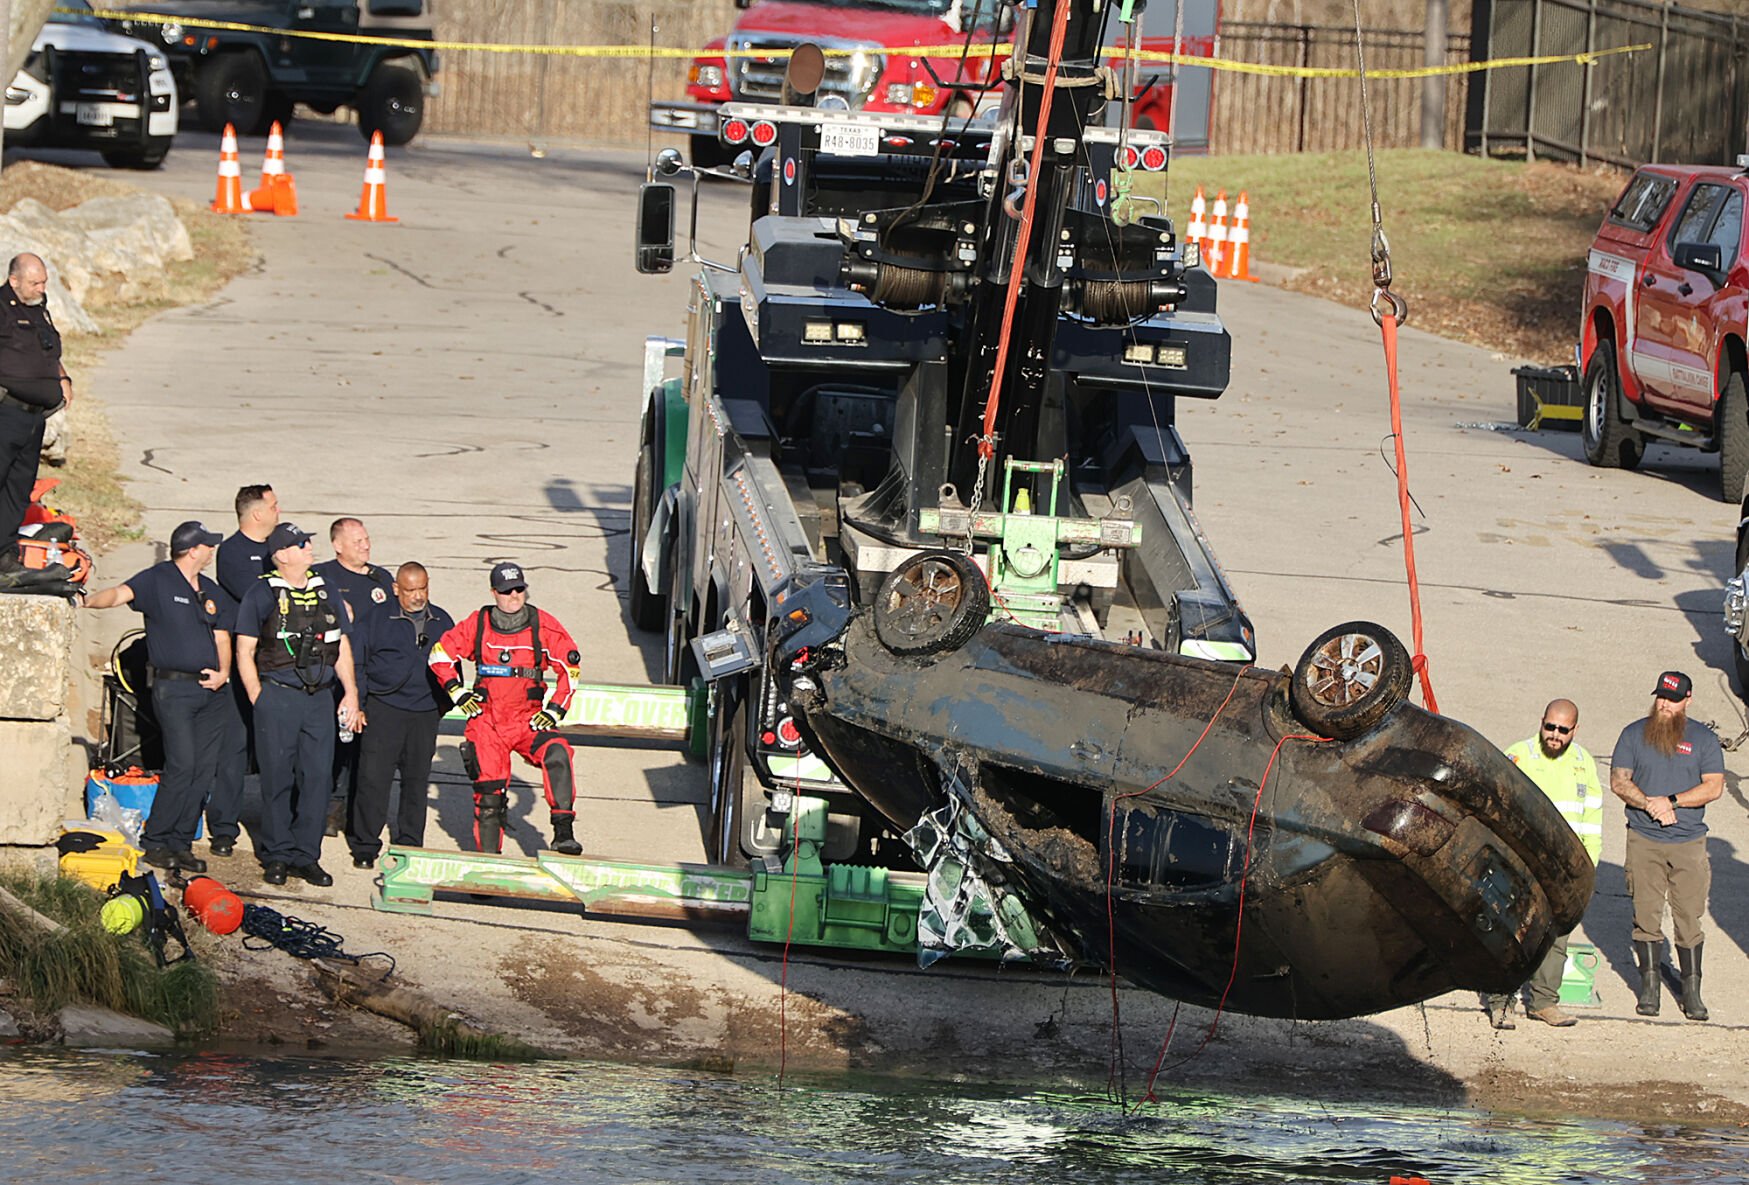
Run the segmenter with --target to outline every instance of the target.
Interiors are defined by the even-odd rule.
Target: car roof
[[[1655,174],[1680,179],[1692,177],[1703,177],[1726,180],[1746,175],[1746,170],[1738,166],[1707,165],[1648,164],[1640,167],[1638,172]]]

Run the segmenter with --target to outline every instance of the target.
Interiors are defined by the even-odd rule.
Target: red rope
[[[1208,1029],[1196,1049],[1174,1066],[1182,1065],[1198,1056],[1215,1035],[1237,975],[1240,955],[1245,898],[1252,855],[1255,825],[1264,791],[1282,747],[1291,740],[1321,742],[1330,739],[1312,734],[1291,734],[1284,736],[1276,743],[1256,792],[1248,826],[1246,851],[1240,879],[1232,961],[1229,976]],[[1163,1065],[1177,1019],[1176,1008],[1144,1093],[1138,1103],[1157,1102],[1154,1087]]]
[[[989,396],[986,406],[979,449],[980,456],[986,460],[994,458],[994,431],[1012,326],[1025,268],[1026,255],[1029,247],[1038,187],[1058,69],[1065,39],[1070,5],[1068,0],[1057,0],[1053,18],[1053,27],[1029,170],[1027,188],[1005,302]],[[1016,57],[1022,52],[1017,45]]]
[[[1113,796],[1108,823],[1108,868],[1106,890],[1106,902],[1108,922],[1108,954],[1109,984],[1113,1017],[1110,1044],[1110,1061],[1108,1065],[1108,1089],[1115,1077],[1121,1056],[1121,1027],[1113,892],[1116,856],[1115,826],[1118,803],[1129,798],[1144,795],[1178,774],[1208,735],[1231,701],[1246,672],[1252,668],[1247,664],[1241,666],[1229,691],[1214,715],[1210,717],[1202,732],[1177,765],[1154,783],[1140,790]]]
[[[1397,484],[1412,621],[1413,669],[1419,677],[1424,703],[1428,711],[1438,713],[1438,707],[1431,683],[1427,658],[1424,651],[1423,628],[1418,579],[1414,555],[1411,506],[1406,464],[1406,450],[1403,436],[1397,358],[1397,318],[1394,312],[1387,312],[1380,318],[1390,397],[1391,422],[1395,451]]]

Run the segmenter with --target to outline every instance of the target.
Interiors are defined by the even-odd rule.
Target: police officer
[[[355,867],[372,868],[380,852],[382,831],[388,816],[391,784],[398,770],[401,783],[400,801],[390,836],[396,845],[423,846],[430,772],[441,720],[451,704],[428,665],[430,650],[455,624],[449,614],[429,601],[429,575],[422,565],[411,561],[398,567],[393,582],[394,599],[384,610],[364,615],[353,627],[365,659],[360,683],[370,724],[360,737],[357,787],[353,798],[347,836]]]
[[[1571,700],[1556,699],[1545,707],[1537,735],[1510,745],[1505,754],[1550,799],[1579,838],[1594,865],[1601,859],[1603,816],[1602,786],[1593,756],[1576,742],[1579,715],[1577,707]],[[1556,1027],[1571,1027],[1577,1020],[1559,1008],[1559,990],[1566,963],[1568,935],[1560,935],[1530,979],[1529,1017]],[[1512,1013],[1517,993],[1489,998],[1488,1007],[1494,1028],[1513,1029]]]
[[[350,626],[343,606],[311,569],[310,536],[290,523],[280,523],[266,541],[276,570],[249,590],[239,608],[236,629],[238,672],[255,710],[256,756],[260,768],[263,805],[261,841],[257,849],[267,884],[284,884],[289,873],[317,886],[332,885],[332,878],[319,864],[323,825],[332,782],[333,751],[339,726],[355,724],[359,709],[349,638]],[[338,683],[342,690],[337,721],[332,688]]]
[[[338,594],[348,609],[351,622],[356,627],[370,614],[385,611],[393,595],[393,577],[384,569],[370,562],[371,540],[362,521],[354,517],[340,517],[331,524],[329,538],[335,553],[334,559],[315,565],[314,569],[330,590]],[[361,750],[358,744],[340,744],[335,748],[334,787],[325,824],[325,834],[338,836],[347,822],[349,805],[353,798]],[[363,656],[356,644],[354,648],[355,667],[362,667]]]
[[[171,559],[144,570],[123,583],[90,596],[84,603],[94,610],[129,604],[144,617],[152,697],[163,740],[165,764],[142,838],[145,862],[163,869],[202,872],[207,864],[190,849],[202,807],[211,793],[227,719],[232,652],[231,632],[236,605],[215,582],[200,573],[211,563],[220,537],[195,520],[178,525],[170,536]]]
[[[484,852],[501,851],[513,752],[541,770],[554,830],[553,851],[577,855],[582,849],[574,835],[574,789],[571,746],[557,730],[580,681],[580,655],[573,640],[556,619],[528,602],[523,570],[516,563],[500,563],[491,570],[493,602],[445,633],[430,653],[430,666],[457,708],[468,718],[461,755],[474,785],[477,847]],[[465,659],[475,664],[475,686],[469,689],[462,680],[460,662]]]
[[[73,399],[73,385],[61,362],[61,340],[46,304],[47,269],[41,257],[26,252],[11,258],[7,285],[0,293],[5,305],[0,321],[0,588],[23,583],[24,566],[17,553],[16,542],[36,479],[46,418]]]
[[[273,569],[266,543],[281,517],[277,496],[271,485],[263,483],[240,486],[234,501],[238,530],[223,540],[218,555],[215,575],[220,586],[233,601],[240,603],[248,589]],[[239,818],[245,776],[249,773],[253,731],[252,708],[240,678],[231,680],[232,703],[226,719],[226,732],[208,811],[209,848],[214,856],[231,856],[240,833]]]

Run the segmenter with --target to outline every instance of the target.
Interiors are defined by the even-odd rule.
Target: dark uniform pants
[[[208,691],[195,680],[158,679],[151,690],[164,749],[164,769],[142,837],[144,848],[188,849],[192,844],[203,804],[213,783],[225,731],[229,688]]]
[[[37,475],[46,416],[9,404],[0,404],[0,540],[6,546],[13,546],[30,500],[30,494]]]
[[[367,711],[368,725],[353,748],[359,749],[357,784],[353,798],[347,839],[354,856],[373,859],[380,853],[382,832],[388,817],[391,784],[398,770],[400,778],[400,800],[390,838],[396,845],[423,846],[430,775],[443,710],[409,711],[374,702]]]
[[[1667,900],[1674,927],[1675,946],[1682,948],[1698,947],[1705,937],[1700,919],[1706,908],[1710,885],[1710,866],[1705,845],[1705,836],[1678,843],[1660,843],[1628,830],[1624,866],[1626,883],[1633,905],[1633,939],[1637,942],[1663,942],[1663,916]]]
[[[279,861],[293,866],[315,863],[319,859],[332,778],[333,750],[338,738],[332,695],[325,685],[312,694],[266,679],[254,707],[255,742],[263,807],[261,837],[256,853],[262,862]]]
[[[240,833],[239,821],[244,784],[250,761],[253,708],[240,679],[234,676],[226,689],[228,700],[224,713],[224,735],[221,742],[217,768],[206,807],[207,828],[211,839],[235,841]]]
[[[336,744],[333,762],[333,775],[332,798],[348,808],[355,794],[361,757],[360,745],[356,742],[345,744]],[[336,733],[338,730],[338,712],[343,690],[337,683],[334,688],[332,709],[336,718]]]

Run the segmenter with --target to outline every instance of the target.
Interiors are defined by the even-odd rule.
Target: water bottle
[[[354,739],[356,734],[348,727],[348,715],[345,709],[341,708],[338,712],[338,739],[340,743],[351,743]]]

